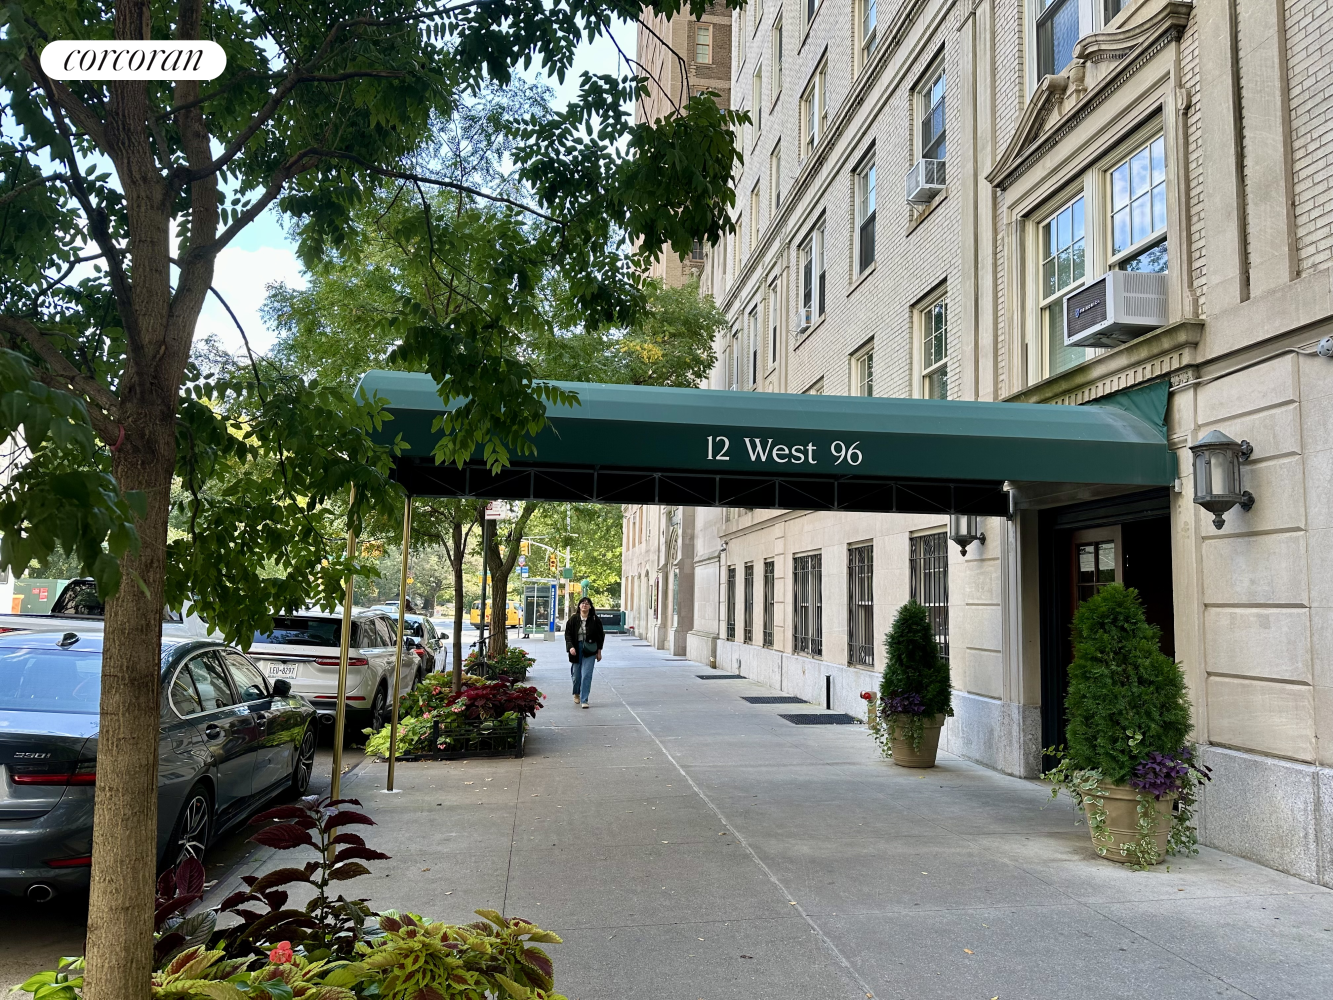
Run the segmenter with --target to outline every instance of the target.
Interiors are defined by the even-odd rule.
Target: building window
[[[812,21],[818,8],[819,0],[805,0],[804,6],[805,12],[805,22],[808,26]]]
[[[768,560],[763,563],[763,607],[762,630],[762,645],[771,648],[774,644],[775,581],[775,561]]]
[[[943,659],[949,660],[949,621],[947,532],[941,532],[911,537],[909,549],[910,597],[925,607],[929,614],[935,639]]]
[[[793,653],[805,653],[817,657],[822,655],[822,554],[814,554],[793,557]]]
[[[703,261],[705,256],[702,241],[698,240],[694,240],[691,248],[690,257],[692,261]]]
[[[737,587],[736,572],[736,566],[728,566],[727,572],[726,597],[726,638],[733,641],[736,636],[736,591]]]
[[[920,397],[930,399],[947,399],[949,378],[948,367],[948,340],[947,295],[942,295],[919,310],[921,333],[921,374]]]
[[[747,644],[753,644],[754,604],[754,566],[752,562],[744,565],[743,584],[743,598],[744,602],[743,617],[743,642]]]
[[[672,598],[672,627],[674,628],[678,623],[680,597],[679,590],[679,569],[673,569],[671,578]]]
[[[822,221],[811,233],[799,251],[800,268],[801,322],[802,329],[808,327],[825,312],[826,286],[824,243],[824,225]]]
[[[769,310],[770,332],[767,363],[770,369],[777,364],[779,346],[780,306],[780,285],[775,282],[769,288]]]
[[[772,66],[773,78],[772,82],[773,100],[775,104],[782,87],[783,35],[783,21],[780,15],[773,26],[771,43],[772,51]]]
[[[751,220],[749,234],[748,250],[752,251],[757,243],[757,238],[759,226],[761,198],[759,182],[757,180],[750,194],[750,204]]]
[[[857,274],[864,272],[875,260],[875,164],[873,159],[859,169],[855,177],[857,241]]]
[[[1104,5],[1104,24],[1108,24],[1122,11],[1129,5],[1130,0],[1105,0]]]
[[[750,29],[752,33],[763,20],[763,5],[762,0],[753,0],[748,4],[750,15]]]
[[[1037,28],[1038,78],[1061,73],[1073,58],[1073,49],[1080,36],[1079,7],[1077,0],[1038,0]]]
[[[757,303],[750,311],[748,315],[747,332],[747,381],[746,388],[753,388],[757,385],[759,376],[759,355],[761,340],[759,307]]]
[[[928,82],[917,94],[919,120],[920,158],[924,159],[945,160],[947,155],[945,109],[946,76],[942,65],[927,75]]]
[[[874,666],[873,575],[873,546],[869,544],[848,547],[848,664],[852,666]]]
[[[739,389],[740,355],[739,331],[733,331],[727,361],[729,389],[734,390]]]
[[[748,33],[744,29],[744,11],[739,11],[734,14],[733,34],[736,38],[736,70],[739,71],[743,65],[746,52],[746,38]]]
[[[762,127],[763,111],[762,64],[754,72],[752,78],[752,90],[751,101],[753,124],[756,140]]]
[[[1064,341],[1064,298],[1086,278],[1084,197],[1080,196],[1064,206],[1041,225],[1041,307],[1042,326],[1046,340],[1050,374],[1058,373],[1086,360],[1086,348],[1066,347]]]
[[[781,147],[779,143],[770,154],[769,184],[770,190],[770,219],[775,218],[782,203],[781,182]]]
[[[1110,171],[1111,243],[1111,266],[1125,270],[1163,273],[1167,270],[1166,223],[1166,174],[1164,137],[1158,136]]]
[[[877,29],[877,0],[858,0],[860,9],[859,27],[860,45],[860,58],[858,70],[862,69],[867,64],[877,45],[878,40]]]
[[[827,80],[827,63],[823,63],[817,70],[801,99],[801,127],[803,135],[802,146],[806,157],[812,152],[826,128],[827,118],[826,84]]]
[[[711,47],[712,43],[711,26],[707,25],[697,25],[695,29],[696,34],[695,43],[695,62],[703,64],[711,64]]]
[[[874,396],[873,367],[873,345],[862,350],[852,357],[852,394],[860,396]]]
[[[1077,599],[1080,604],[1096,594],[1106,586],[1116,582],[1116,571],[1117,561],[1114,539],[1085,543],[1080,543],[1076,546],[1077,574]]]
[[[824,378],[820,377],[803,391],[803,394],[818,395],[823,395],[824,391]]]

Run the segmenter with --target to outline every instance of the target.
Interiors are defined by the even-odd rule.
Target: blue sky
[[[284,234],[276,213],[268,212],[250,225],[218,256],[213,284],[235,312],[255,351],[265,351],[272,345],[273,333],[265,328],[259,314],[268,283],[283,282],[296,288],[305,284],[291,243]],[[557,105],[563,105],[577,92],[578,78],[582,72],[613,73],[625,69],[611,40],[600,38],[592,44],[584,43],[578,52],[574,68],[563,85],[551,80]],[[196,338],[214,333],[230,351],[240,352],[242,341],[231,319],[213,297],[209,296],[196,327]],[[636,30],[633,23],[623,21],[614,32],[623,50],[632,55],[636,46]]]

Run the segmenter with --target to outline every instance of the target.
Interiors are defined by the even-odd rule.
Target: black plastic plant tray
[[[807,714],[780,714],[779,717],[795,725],[850,725],[855,724],[860,721],[849,715],[841,713],[823,713],[819,714],[809,713]]]
[[[786,696],[744,696],[740,699],[752,704],[810,704],[804,700],[796,697]]]
[[[699,679],[745,679],[743,675],[735,674],[709,673],[711,674],[697,675],[695,676]]]
[[[442,738],[438,722],[433,728],[429,746],[438,748],[404,756],[399,759],[406,761],[448,760],[491,757],[523,757],[526,734],[526,717],[520,717],[514,722],[495,720],[467,720],[460,726],[450,726]],[[446,747],[439,748],[442,741]]]

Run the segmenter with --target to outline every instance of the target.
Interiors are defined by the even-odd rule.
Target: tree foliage
[[[1108,783],[1126,782],[1137,764],[1151,753],[1175,756],[1185,747],[1191,728],[1189,702],[1180,666],[1160,651],[1160,630],[1147,622],[1136,589],[1110,584],[1077,607],[1073,622],[1074,658],[1069,667],[1069,686],[1066,698],[1068,759],[1076,770],[1097,769]]]

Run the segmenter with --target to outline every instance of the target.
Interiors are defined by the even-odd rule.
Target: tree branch
[[[80,372],[60,351],[36,325],[23,318],[0,314],[0,332],[19,338],[29,345],[48,367],[51,375],[60,381],[54,387],[73,391],[86,397],[109,416],[109,426],[115,426],[114,416],[118,409],[118,400],[104,385]]]
[[[9,203],[28,191],[57,180],[67,182],[71,179],[67,174],[55,173],[26,183],[15,188],[0,197],[0,206]]]

